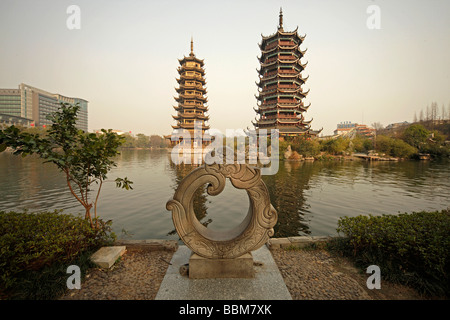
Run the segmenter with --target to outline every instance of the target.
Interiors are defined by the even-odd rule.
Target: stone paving
[[[422,299],[419,295],[410,289],[399,286],[390,287],[384,282],[381,290],[371,291],[364,287],[364,277],[357,274],[356,269],[347,262],[331,255],[328,251],[317,249],[301,249],[286,244],[285,248],[276,249],[272,247],[270,251],[285,282],[286,286],[294,300],[327,300],[396,299]],[[80,290],[70,290],[60,299],[67,300],[151,300],[155,299],[176,248],[171,242],[169,246],[159,246],[150,241],[148,245],[138,245],[143,243],[139,242],[133,244],[127,243],[127,251],[110,270],[92,269],[82,283]],[[390,288],[390,291],[382,291]],[[299,243],[298,239],[294,239]]]

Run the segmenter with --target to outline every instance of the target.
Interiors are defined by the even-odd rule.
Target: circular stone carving
[[[172,199],[167,202],[166,208],[171,211],[174,224],[177,232],[183,242],[195,253],[206,258],[236,258],[246,253],[257,249],[267,242],[270,236],[274,234],[273,228],[277,221],[277,213],[271,204],[267,187],[261,179],[260,169],[241,164],[217,164],[209,165],[205,165],[194,170],[181,181]],[[229,178],[233,186],[239,189],[246,189],[250,202],[248,213],[242,222],[236,227],[227,231],[216,231],[208,229],[200,223],[196,217],[193,207],[193,197],[196,190],[208,182],[207,193],[211,195],[219,195],[225,187],[227,178]]]

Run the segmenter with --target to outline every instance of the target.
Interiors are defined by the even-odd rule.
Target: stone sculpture
[[[274,233],[273,228],[277,221],[277,213],[271,204],[267,187],[261,179],[260,169],[243,164],[232,163],[234,164],[220,164],[204,165],[194,170],[181,181],[172,199],[167,202],[166,208],[171,211],[174,224],[177,232],[183,242],[196,254],[195,261],[200,257],[212,260],[204,262],[207,264],[213,260],[222,261],[214,266],[222,267],[228,263],[234,264],[231,260],[243,257],[265,244]],[[195,191],[203,185],[208,184],[207,191],[209,195],[219,195],[225,187],[227,177],[234,187],[240,189],[245,189],[248,195],[250,204],[247,215],[237,227],[224,232],[212,231],[201,224],[196,217],[193,207],[193,198]],[[220,274],[227,274],[225,271]],[[191,273],[191,265],[189,268]]]

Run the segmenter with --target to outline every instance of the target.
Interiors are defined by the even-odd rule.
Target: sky
[[[450,1],[446,0],[315,0],[275,1],[262,0],[198,1],[76,0],[40,1],[2,0],[0,4],[0,88],[16,88],[23,83],[54,93],[89,100],[89,131],[104,128],[136,133],[167,135],[172,131],[178,72],[179,59],[189,55],[192,36],[196,56],[205,62],[207,94],[211,128],[223,132],[250,127],[255,114],[258,74],[261,36],[276,33],[280,6],[283,11],[285,32],[298,28],[298,34],[307,35],[300,49],[308,49],[302,62],[309,62],[302,74],[309,77],[303,88],[310,91],[304,103],[312,103],[304,117],[308,120],[313,118],[311,126],[315,131],[322,128],[325,135],[332,134],[338,123],[346,121],[367,124],[378,122],[385,126],[391,123],[413,120],[414,116],[433,102],[450,109]],[[73,21],[73,11],[66,12],[70,4],[80,8],[79,29],[68,29],[67,22]],[[376,5],[380,14],[369,9]]]

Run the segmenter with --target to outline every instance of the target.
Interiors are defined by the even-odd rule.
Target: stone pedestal
[[[251,253],[247,253],[237,258],[225,259],[215,259],[205,258],[193,253],[190,258],[189,263],[189,278],[194,279],[232,278],[253,278],[254,276],[253,258]]]

